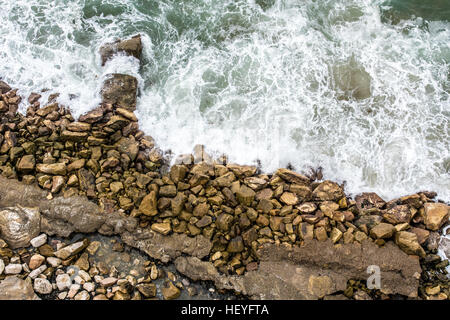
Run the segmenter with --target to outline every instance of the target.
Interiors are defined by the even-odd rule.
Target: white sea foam
[[[18,0],[5,2],[0,13],[0,77],[19,89],[23,97],[42,88],[51,88],[43,97],[53,92],[61,92],[59,102],[70,106],[76,117],[97,105],[100,98],[98,92],[105,75],[112,72],[131,73],[139,78],[141,92],[137,113],[143,130],[154,137],[160,146],[176,154],[190,152],[195,144],[205,144],[208,150],[217,154],[226,153],[233,162],[252,164],[259,159],[264,170],[269,172],[290,163],[299,171],[322,165],[326,178],[346,182],[347,192],[375,191],[388,200],[398,196],[426,189],[437,191],[440,198],[450,202],[450,104],[449,100],[450,30],[448,22],[432,21],[423,29],[421,19],[405,20],[393,26],[380,20],[380,0],[276,1],[275,5],[265,11],[250,1],[191,1],[180,4],[169,1],[144,2],[127,0],[85,1]],[[101,69],[98,49],[101,44],[119,37],[127,37],[140,32],[144,37],[144,61],[140,67],[136,59],[118,56]]]

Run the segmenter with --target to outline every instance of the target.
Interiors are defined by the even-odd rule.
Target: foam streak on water
[[[155,139],[163,149],[171,149],[175,154],[190,152],[195,143],[205,144],[209,151],[228,154],[232,161],[250,164],[259,159],[267,172],[291,163],[298,171],[322,165],[326,178],[347,182],[346,190],[350,192],[375,191],[388,200],[398,196],[427,189],[437,191],[442,199],[450,202],[450,76],[450,22],[432,18],[427,10],[420,19],[421,10],[396,12],[391,6],[405,1],[357,0],[278,0],[263,9],[253,1],[218,0],[172,1],[119,0],[91,1],[10,0],[2,4],[0,32],[0,77],[21,89],[22,95],[46,87],[61,93],[60,101],[71,106],[76,116],[98,104],[98,90],[107,72],[126,72],[138,76],[141,86],[138,114],[142,128]],[[134,59],[119,56],[102,69],[97,51],[100,45],[117,37],[128,37],[140,32],[144,37],[144,60],[140,68]]]

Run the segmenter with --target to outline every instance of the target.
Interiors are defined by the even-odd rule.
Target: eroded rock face
[[[40,227],[40,214],[38,208],[30,208],[18,206],[14,207],[5,207],[0,212],[0,235],[8,244],[13,249],[30,246],[30,240],[39,235]]]
[[[138,83],[136,78],[132,76],[123,74],[111,74],[105,82],[101,91],[103,102],[118,105],[128,110],[135,110],[136,106],[137,87]]]
[[[142,49],[141,35],[137,35],[129,39],[123,40],[118,40],[111,43],[107,43],[100,48],[100,52],[102,63],[102,67],[110,59],[111,59],[114,54],[119,53],[123,53],[127,55],[132,56],[138,59],[141,59]]]
[[[419,260],[406,254],[393,244],[387,243],[385,247],[380,248],[370,241],[365,241],[360,245],[355,244],[349,245],[335,246],[329,241],[323,242],[312,240],[307,242],[305,246],[288,249],[275,245],[267,244],[258,253],[260,264],[258,270],[248,272],[242,276],[229,276],[221,275],[212,264],[193,257],[179,257],[175,262],[178,271],[195,280],[212,280],[218,288],[235,290],[256,299],[317,299],[336,292],[345,290],[348,279],[365,280],[371,275],[367,273],[367,268],[372,265],[380,266],[381,275],[381,291],[387,294],[400,294],[411,297],[417,297],[418,293],[419,279],[421,270]]]
[[[35,293],[32,286],[31,282],[21,279],[15,276],[11,276],[6,278],[2,281],[0,281],[0,300],[41,300]]]

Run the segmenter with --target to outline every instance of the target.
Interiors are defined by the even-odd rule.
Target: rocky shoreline
[[[271,174],[262,173],[257,167],[228,163],[225,156],[215,159],[205,153],[202,146],[196,146],[192,154],[179,156],[170,167],[163,151],[156,147],[153,139],[140,130],[135,112],[138,83],[133,76],[113,73],[105,82],[101,93],[103,101],[97,108],[75,120],[67,108],[56,102],[57,93],[44,102],[38,93],[31,94],[27,101],[29,105],[25,115],[17,112],[21,99],[16,90],[0,80],[0,180],[5,187],[0,193],[0,255],[0,298],[37,298],[35,291],[42,297],[52,294],[58,299],[128,299],[155,298],[157,289],[151,283],[156,279],[153,265],[147,264],[148,277],[123,276],[88,264],[94,245],[85,240],[70,244],[48,240],[47,236],[67,237],[75,233],[96,233],[120,236],[123,245],[138,249],[164,264],[173,262],[178,272],[194,281],[211,281],[217,289],[254,299],[450,299],[450,284],[445,270],[449,263],[436,254],[441,241],[450,255],[450,243],[441,237],[442,231],[449,223],[450,206],[435,200],[436,193],[420,192],[386,202],[374,193],[363,193],[352,199],[346,195],[342,186],[332,181],[322,180],[320,173],[306,175],[282,168]],[[102,64],[118,52],[140,58],[142,49],[139,35],[130,39],[105,45],[101,48]],[[162,298],[176,299],[186,287],[171,274],[162,290]],[[381,273],[381,288],[371,290],[366,287],[367,266],[379,266]],[[85,271],[76,284],[67,271],[71,265]],[[19,291],[16,295],[9,293],[14,285]]]

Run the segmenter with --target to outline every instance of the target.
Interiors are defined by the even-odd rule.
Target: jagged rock
[[[30,281],[23,280],[15,276],[10,276],[1,281],[0,282],[0,300],[41,300],[35,293],[32,285]]]
[[[69,245],[55,252],[54,255],[59,258],[64,260],[70,257],[71,256],[75,255],[80,252],[87,247],[89,243],[88,242],[87,240],[83,240]]]
[[[283,169],[278,169],[275,174],[282,178],[284,180],[291,183],[302,185],[309,184],[311,180],[307,177],[303,175],[287,169],[281,168]]]
[[[62,141],[66,141],[79,142],[85,141],[88,137],[89,133],[87,132],[78,132],[66,130],[63,130],[61,133],[60,137]]]
[[[132,232],[125,232],[121,234],[123,242],[128,245],[139,249],[146,253],[152,258],[167,261],[172,260],[183,254],[190,255],[202,258],[208,255],[212,247],[212,243],[208,239],[201,235],[194,237],[190,237],[185,234],[172,234],[168,236],[164,236],[151,230],[138,229]]]
[[[393,294],[397,293],[411,297],[417,297],[421,268],[418,260],[411,258],[392,243],[387,243],[384,247],[380,248],[371,241],[364,241],[361,245],[353,244],[345,244],[336,248],[331,241],[321,242],[312,239],[303,246],[290,249],[268,244],[258,251],[260,262],[258,270],[248,272],[241,276],[228,276],[220,274],[211,262],[203,261],[194,257],[180,257],[175,260],[175,265],[178,271],[195,281],[202,280],[213,281],[218,289],[234,290],[255,299],[316,299],[332,293],[345,290],[349,279],[367,280],[369,276],[366,269],[371,265],[379,265],[382,276],[381,291],[387,294]]]
[[[314,190],[312,194],[312,195],[315,200],[326,201],[337,201],[344,197],[345,195],[342,189],[337,183],[330,181],[327,180],[319,184]]]
[[[70,131],[79,132],[83,132],[90,131],[91,129],[91,124],[90,124],[86,122],[72,122],[68,124],[67,129]]]
[[[103,67],[107,61],[116,53],[124,53],[127,55],[132,56],[140,60],[142,52],[142,48],[141,37],[140,35],[136,35],[129,39],[123,40],[116,40],[115,42],[103,44],[100,48],[100,54]]]
[[[392,224],[384,223],[380,223],[372,228],[370,232],[370,234],[373,238],[378,239],[387,239],[391,238],[394,234],[395,232],[395,228]]]
[[[450,207],[445,204],[441,203],[427,203],[424,205],[425,213],[425,222],[427,229],[434,231],[438,230],[444,223],[448,221],[450,213]]]
[[[11,87],[5,82],[0,80],[0,93],[3,94],[4,94],[10,91],[11,89]]]
[[[67,168],[65,163],[54,163],[50,164],[37,164],[36,167],[37,171],[43,173],[54,175],[65,175],[67,172]]]
[[[151,283],[146,284],[144,283],[145,284],[140,284],[136,286],[136,287],[141,294],[145,297],[147,298],[151,298],[156,296],[156,291],[157,289],[155,284]]]
[[[137,86],[137,79],[133,76],[122,74],[112,74],[104,83],[103,87],[101,91],[103,102],[112,104],[116,104],[120,106],[129,110],[135,110],[136,106]]]
[[[154,216],[158,214],[156,193],[155,191],[151,191],[150,193],[143,198],[139,207],[139,210],[142,214],[150,216]]]
[[[17,169],[19,172],[28,173],[33,171],[35,167],[35,159],[34,155],[24,155],[19,161],[17,165]]]
[[[417,255],[421,257],[425,257],[425,251],[420,245],[418,241],[417,235],[415,233],[404,231],[402,231],[395,234],[395,241],[398,246],[405,252],[412,255]]]
[[[294,205],[298,203],[298,197],[293,193],[289,192],[285,192],[281,195],[280,200],[287,205]]]
[[[34,281],[34,289],[37,293],[44,294],[50,294],[52,291],[53,290],[52,285],[47,279],[37,278]]]
[[[246,206],[250,206],[255,196],[255,192],[251,189],[248,187],[244,185],[242,185],[236,193],[236,197],[239,202],[243,205]]]
[[[227,251],[231,253],[238,253],[243,251],[244,249],[244,245],[243,240],[241,236],[237,236],[230,241],[227,248]]]
[[[375,193],[363,193],[361,194],[356,196],[355,199],[357,208],[361,211],[373,208],[381,209],[386,203],[384,200]]]
[[[411,211],[407,205],[395,205],[384,213],[383,214],[383,219],[392,224],[409,223],[412,217]]]
[[[17,206],[15,207],[5,207],[0,212],[0,235],[8,244],[12,249],[29,246],[30,240],[39,235],[40,229],[40,211],[36,208],[32,208]]]
[[[69,172],[78,170],[84,167],[86,163],[86,160],[84,159],[77,159],[70,163],[67,167],[67,171]]]
[[[169,282],[167,287],[163,287],[161,290],[164,298],[166,300],[172,300],[177,298],[180,296],[181,292],[172,282]]]

